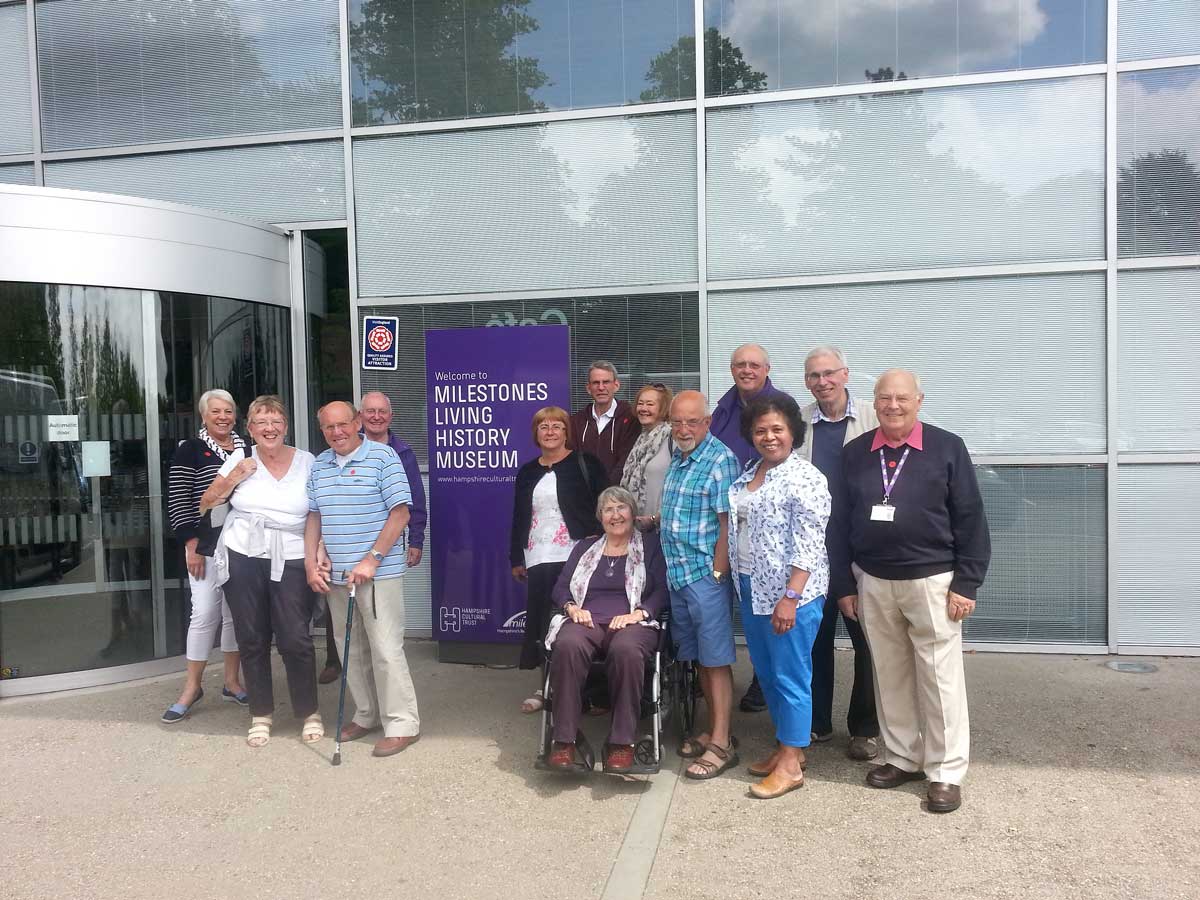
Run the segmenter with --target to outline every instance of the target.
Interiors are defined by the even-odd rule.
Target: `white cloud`
[[[567,216],[580,225],[586,225],[590,221],[592,208],[598,199],[602,185],[608,178],[633,168],[638,160],[639,146],[634,124],[628,120],[600,123],[572,123],[552,124],[544,128],[541,140],[541,148],[552,152],[560,160],[564,182],[576,199],[564,207]]]

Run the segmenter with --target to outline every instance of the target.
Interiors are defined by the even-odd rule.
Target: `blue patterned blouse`
[[[789,458],[766,473],[764,482],[754,494],[747,522],[753,556],[751,582],[753,612],[757,615],[770,615],[783,595],[792,567],[807,571],[809,576],[797,605],[805,605],[823,596],[828,589],[829,567],[825,544],[825,533],[831,509],[831,499],[825,475],[794,451]],[[752,464],[729,488],[730,508],[736,510],[739,497],[757,472],[761,460]],[[728,534],[731,562],[737,560],[738,530],[741,526],[736,515],[730,514]],[[740,580],[735,576],[732,580],[740,599]]]

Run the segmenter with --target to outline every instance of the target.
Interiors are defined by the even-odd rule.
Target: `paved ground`
[[[967,664],[973,728],[973,762],[961,811],[941,817],[924,812],[918,784],[880,793],[861,784],[867,766],[846,759],[842,737],[812,751],[808,785],[779,801],[752,801],[745,771],[702,785],[680,779],[675,758],[655,779],[622,780],[597,774],[583,782],[533,770],[538,720],[514,712],[532,685],[529,673],[437,664],[433,645],[415,642],[409,649],[422,706],[424,738],[399,758],[373,760],[368,743],[347,745],[341,768],[330,767],[331,741],[307,748],[281,708],[273,742],[256,752],[243,745],[246,711],[219,701],[219,676],[212,666],[196,715],[170,730],[156,719],[178,690],[178,676],[78,693],[0,701],[4,755],[0,778],[0,895],[6,900],[45,898],[315,898],[393,896],[420,898],[671,898],[727,900],[744,897],[899,898],[1200,898],[1200,659],[1153,659],[1157,673],[1132,676],[1103,668],[1104,658],[973,654]],[[762,715],[737,717],[744,761],[766,746],[771,738]],[[850,656],[838,653],[839,703],[844,707]],[[321,690],[327,722],[336,715],[336,685]]]

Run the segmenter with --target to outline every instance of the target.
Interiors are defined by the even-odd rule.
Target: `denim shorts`
[[[670,590],[671,608],[671,636],[677,647],[677,658],[686,661],[698,661],[703,667],[717,667],[734,664],[736,658],[731,609],[732,594],[731,583],[728,579],[718,584],[710,574],[677,590]]]

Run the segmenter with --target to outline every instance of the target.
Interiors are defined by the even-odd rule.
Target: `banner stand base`
[[[520,656],[520,643],[494,643],[447,641],[438,641],[438,661],[442,663],[453,663],[473,665],[495,665],[516,667]]]

